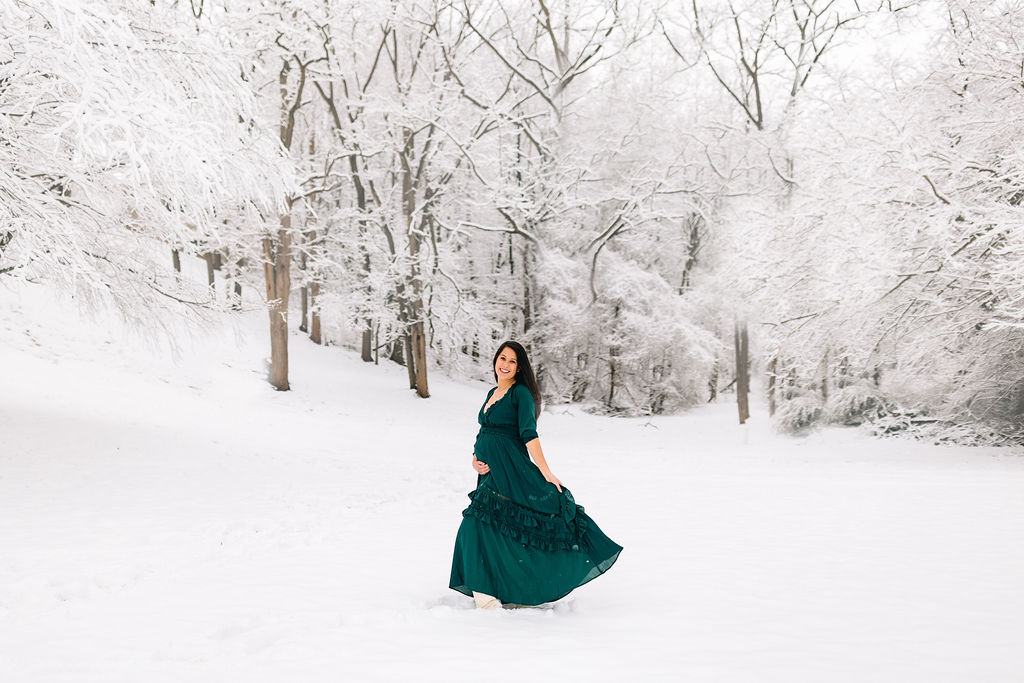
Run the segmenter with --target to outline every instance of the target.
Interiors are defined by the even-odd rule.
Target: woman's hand
[[[562,491],[562,482],[549,470],[542,473],[546,481],[552,484],[554,484],[559,492],[560,494]]]
[[[489,474],[490,470],[489,466],[485,463],[477,459],[474,453],[472,464],[475,471],[480,475],[484,475]]]

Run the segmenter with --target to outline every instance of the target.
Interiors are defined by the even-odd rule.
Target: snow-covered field
[[[0,682],[50,681],[699,681],[872,681],[1024,682],[1024,456],[1020,451],[939,447],[899,440],[877,441],[851,430],[827,430],[799,440],[773,435],[758,408],[748,429],[737,426],[732,404],[706,406],[683,416],[608,420],[560,405],[545,411],[538,426],[550,464],[605,531],[626,548],[611,572],[548,609],[482,612],[447,587],[452,541],[475,476],[468,463],[485,385],[431,377],[432,399],[419,401],[407,388],[403,367],[364,365],[349,351],[316,347],[297,335],[292,340],[292,392],[276,393],[264,382],[265,314],[226,317],[225,326],[185,342],[178,362],[106,322],[78,320],[36,288],[0,288]]]

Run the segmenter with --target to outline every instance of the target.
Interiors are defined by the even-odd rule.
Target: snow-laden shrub
[[[885,416],[870,424],[871,433],[876,436],[890,437],[895,436],[909,437],[919,441],[925,441],[936,445],[951,444],[974,446],[1005,446],[1019,444],[1021,440],[1019,433],[1009,432],[991,428],[982,423],[959,423],[952,421],[904,413]]]
[[[793,434],[805,432],[823,419],[824,409],[820,402],[815,396],[807,395],[800,395],[782,403],[774,418],[776,428],[780,431]]]
[[[538,347],[546,361],[543,390],[555,400],[591,402],[593,411],[611,415],[642,415],[674,412],[707,400],[707,384],[720,343],[712,333],[695,321],[701,312],[685,297],[680,295],[664,278],[610,249],[602,254],[602,265],[595,280],[597,299],[592,298],[587,263],[555,253],[548,254],[542,266],[551,281],[541,317]]]
[[[889,404],[876,387],[869,382],[855,382],[839,389],[832,393],[824,408],[824,417],[828,422],[852,426],[860,425],[877,419],[888,413],[890,408]]]

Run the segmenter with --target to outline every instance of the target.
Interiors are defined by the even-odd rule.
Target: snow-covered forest
[[[0,679],[1,683],[255,681],[600,681],[996,683],[1024,681],[1024,166],[1024,1],[922,0],[0,0]],[[546,462],[624,552],[606,576],[532,609],[485,610],[449,588],[455,542],[480,464],[474,439],[500,341],[524,342],[544,393],[539,419]]]
[[[266,307],[271,385],[289,389],[289,321],[316,343],[357,349],[366,363],[405,365],[410,389],[427,398],[435,376],[483,377],[497,340],[516,337],[531,347],[543,390],[550,402],[582,402],[601,414],[644,415],[678,412],[745,385],[747,368],[779,428],[795,432],[817,424],[874,422],[879,433],[910,430],[969,443],[1006,443],[1024,440],[1024,178],[1023,7],[1019,2],[800,0],[674,1],[568,0],[291,0],[170,2],[7,0],[0,2],[0,278],[54,283],[95,309],[116,308],[154,339],[169,333],[181,317],[201,326],[219,309]],[[181,276],[182,261],[206,260],[207,281]]]

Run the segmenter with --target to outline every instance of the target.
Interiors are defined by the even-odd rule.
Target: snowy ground
[[[800,440],[774,436],[759,411],[748,429],[735,425],[732,405],[711,405],[683,416],[632,420],[597,418],[563,406],[545,412],[539,425],[549,462],[603,529],[626,549],[612,571],[549,609],[481,612],[447,586],[452,541],[475,476],[469,465],[476,411],[487,387],[432,376],[432,399],[419,401],[405,388],[404,368],[364,366],[352,353],[292,338],[292,393],[274,393],[264,381],[265,316],[245,314],[186,346],[177,364],[109,325],[68,319],[37,290],[0,288],[0,681],[557,681],[1024,681],[1024,458],[1020,451],[957,448],[870,439],[852,430],[829,430]]]

